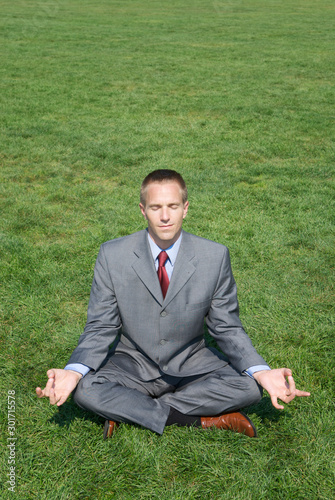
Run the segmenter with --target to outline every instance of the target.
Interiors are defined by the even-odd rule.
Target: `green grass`
[[[176,0],[91,0],[1,1],[0,130],[0,218],[1,422],[5,452],[0,456],[4,499],[145,499],[328,500],[334,497],[334,316],[333,312],[334,249],[334,3],[329,0],[238,0],[234,1]],[[111,441],[102,441],[102,420],[78,409],[70,399],[60,410],[35,397],[35,385],[44,385],[46,369],[65,365],[84,326],[95,257],[102,242],[145,227],[138,207],[140,182],[151,169],[167,167],[178,169],[184,176],[189,188],[191,205],[184,229],[225,244],[230,248],[235,277],[238,284],[242,322],[260,352],[273,367],[291,366],[298,385],[312,392],[311,398],[293,401],[282,413],[272,408],[266,394],[260,405],[247,409],[258,427],[259,440],[219,431],[207,432],[171,427],[160,437],[140,428],[122,424]],[[16,390],[16,493],[8,492],[7,391]]]

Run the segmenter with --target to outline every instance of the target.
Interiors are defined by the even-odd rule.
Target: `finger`
[[[278,401],[276,396],[271,396],[271,401],[273,406],[278,409],[284,409],[284,406],[278,404]]]
[[[310,392],[303,391],[297,390],[296,390],[296,396],[302,397],[306,397],[310,396]]]
[[[67,399],[67,397],[63,396],[62,396],[57,403],[57,406],[61,406]]]
[[[57,402],[57,398],[55,392],[56,391],[52,388],[50,391],[49,397],[50,403],[51,405],[55,405]]]
[[[51,388],[54,384],[55,378],[53,377],[49,377],[47,382],[46,387],[47,387]]]
[[[296,394],[294,393],[290,395],[285,397],[286,398],[282,398],[283,402],[288,403],[289,403],[295,398]]]
[[[55,378],[55,373],[54,369],[51,369],[47,371],[47,374],[48,378]]]
[[[44,396],[44,391],[39,387],[36,388],[36,393],[39,398],[45,397]]]
[[[281,400],[286,403],[290,403],[296,396],[309,396],[310,394],[310,393],[303,391],[295,390],[295,392],[289,396],[280,397]]]
[[[294,380],[292,375],[291,375],[289,376],[288,377],[288,382],[289,388],[288,386],[289,392],[290,394],[287,395],[294,394],[296,390],[296,389]]]
[[[292,372],[291,369],[287,368],[283,368],[282,371],[283,369],[283,373],[284,377],[287,377],[292,376]]]
[[[50,393],[51,390],[54,385],[54,380],[53,378],[49,378],[47,382],[46,386],[42,392],[44,394],[40,397],[49,397]]]

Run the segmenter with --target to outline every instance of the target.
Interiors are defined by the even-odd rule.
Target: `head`
[[[146,203],[146,197],[148,185],[155,182],[159,183],[170,182],[176,182],[179,184],[182,194],[182,199],[183,203],[187,203],[188,195],[187,188],[184,180],[182,176],[177,172],[173,170],[165,169],[160,169],[152,172],[147,175],[143,181],[141,186],[140,197],[140,202],[144,207]]]
[[[178,238],[181,232],[182,224],[183,220],[186,216],[189,204],[187,200],[187,190],[185,182],[180,174],[172,170],[164,169],[151,172],[144,180],[141,187],[140,204],[141,211],[148,224],[148,230],[150,236],[160,248],[165,249],[172,245]]]

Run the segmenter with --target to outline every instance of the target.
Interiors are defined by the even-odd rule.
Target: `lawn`
[[[0,224],[1,420],[3,451],[0,459],[2,482],[1,498],[61,500],[69,499],[260,500],[329,500],[334,497],[334,414],[335,380],[334,357],[334,38],[335,4],[329,0],[169,0],[0,0],[0,166]],[[35,386],[45,384],[47,368],[64,367],[84,327],[94,264],[101,242],[145,228],[138,206],[140,182],[151,169],[171,167],[181,172],[189,187],[190,207],[184,229],[229,246],[237,283],[242,321],[255,346],[272,367],[290,366],[299,388],[311,391],[311,398],[292,401],[283,411],[274,410],[266,393],[261,403],[246,410],[258,428],[258,440],[227,432],[169,427],[161,437],[138,427],[121,424],[112,440],[102,441],[102,420],[76,407],[71,399],[59,409],[35,397]]]

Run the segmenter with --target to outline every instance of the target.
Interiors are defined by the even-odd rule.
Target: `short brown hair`
[[[173,170],[167,169],[160,169],[152,172],[147,175],[143,181],[141,186],[140,197],[140,201],[143,206],[145,206],[146,200],[146,191],[149,184],[156,182],[160,183],[167,182],[176,181],[179,185],[182,191],[182,197],[183,203],[186,203],[188,196],[187,188],[184,180],[182,176],[177,172]]]

